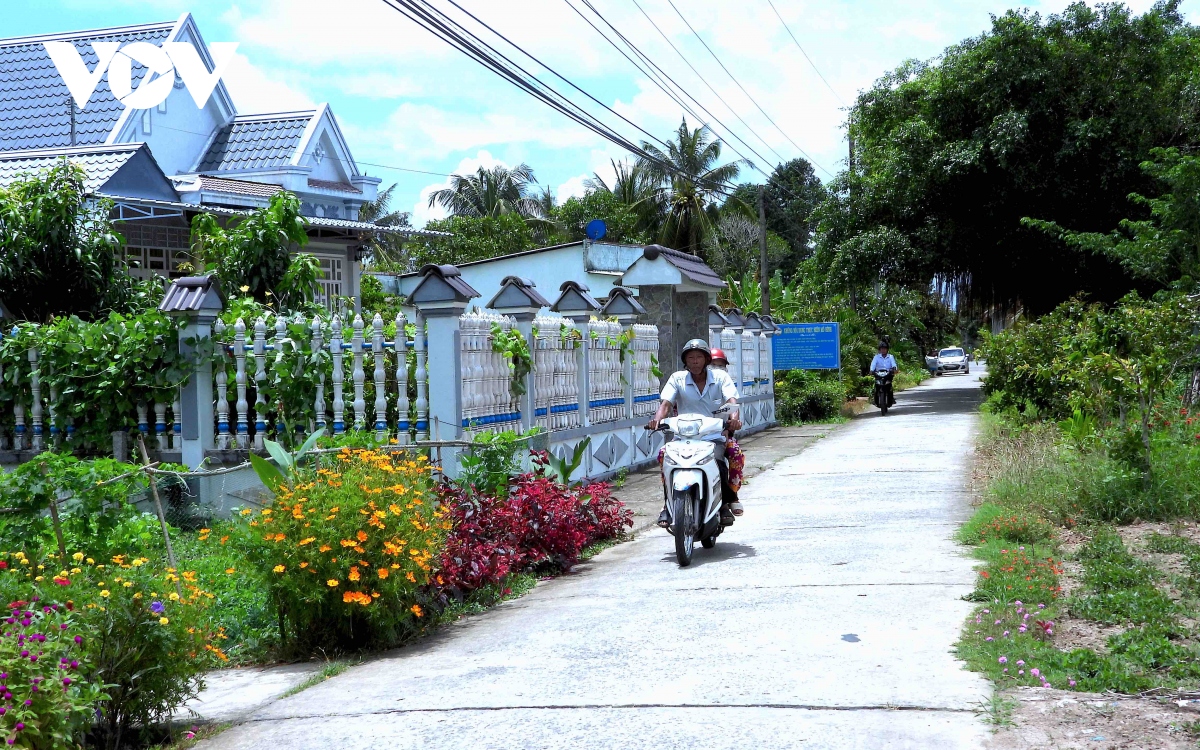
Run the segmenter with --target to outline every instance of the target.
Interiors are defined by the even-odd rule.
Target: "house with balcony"
[[[229,217],[267,204],[273,194],[285,189],[297,195],[308,223],[309,244],[303,250],[317,256],[323,269],[322,290],[327,302],[337,296],[357,296],[362,248],[372,235],[383,233],[419,234],[411,230],[381,227],[358,220],[361,206],[375,199],[380,178],[367,175],[356,162],[334,114],[326,103],[306,111],[240,114],[221,80],[203,106],[199,108],[177,72],[151,73],[134,58],[130,70],[133,90],[163,75],[174,75],[172,90],[161,104],[149,109],[128,108],[114,95],[107,69],[84,106],[78,106],[46,49],[46,42],[71,42],[90,72],[101,63],[95,45],[101,42],[121,44],[179,42],[192,44],[209,73],[215,62],[192,16],[186,12],[175,21],[4,39],[0,39],[0,187],[68,158],[87,171],[89,193],[112,200],[117,227],[125,239],[127,265],[134,275],[174,277],[188,257],[191,218],[201,211]]]

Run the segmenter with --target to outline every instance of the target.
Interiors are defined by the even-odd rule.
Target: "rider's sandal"
[[[729,507],[732,512],[734,516],[742,516],[744,512],[744,508],[740,502],[734,502],[729,504]]]

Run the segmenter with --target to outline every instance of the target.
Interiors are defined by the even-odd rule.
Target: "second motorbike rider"
[[[720,408],[730,406],[729,427],[735,430],[741,427],[737,405],[738,393],[736,385],[726,371],[711,367],[712,358],[709,344],[701,339],[692,339],[685,344],[681,356],[685,369],[673,373],[667,380],[660,395],[660,405],[648,425],[648,429],[656,429],[660,420],[667,418],[673,405],[679,414],[697,414],[710,417]],[[719,444],[715,449],[722,481],[722,501],[721,518],[724,525],[732,524],[734,517],[729,505],[738,499],[729,485],[727,465],[724,448],[725,436],[719,433],[711,438]],[[664,528],[669,525],[669,515],[665,506],[658,519],[658,525]]]

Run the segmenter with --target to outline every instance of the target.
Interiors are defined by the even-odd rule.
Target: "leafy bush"
[[[779,371],[776,380],[776,409],[779,420],[786,424],[797,424],[801,422],[823,420],[838,416],[846,398],[846,390],[838,377],[805,370]]]
[[[425,456],[343,448],[316,468],[299,469],[296,480],[282,487],[270,507],[255,513],[246,508],[229,534],[250,563],[250,571],[269,592],[281,618],[281,628],[291,629],[290,637],[281,637],[301,651],[314,644],[341,647],[393,644],[417,628],[426,602],[423,594],[450,523],[444,510],[436,507],[431,468]]]
[[[33,601],[70,612],[70,627],[85,658],[78,659],[81,679],[101,687],[107,695],[94,708],[97,721],[94,729],[100,746],[116,749],[129,741],[131,733],[143,734],[165,719],[201,689],[203,673],[225,659],[218,644],[224,635],[209,630],[205,613],[210,594],[200,589],[194,571],[176,572],[144,557],[115,555],[109,563],[100,563],[78,551],[66,563],[53,555],[35,557],[20,552],[0,554],[0,599]]]
[[[1048,540],[1053,536],[1053,527],[1045,520],[1026,512],[1017,512],[1007,511],[996,503],[986,502],[980,506],[959,532],[959,537],[962,542],[968,544],[981,544],[993,540],[1000,540],[1020,544],[1031,544]]]
[[[110,459],[81,460],[69,455],[44,452],[7,474],[0,474],[0,494],[5,508],[20,512],[0,515],[0,549],[37,554],[39,549],[57,549],[57,543],[48,509],[56,497],[65,545],[70,549],[86,549],[103,558],[120,551],[150,552],[159,548],[161,538],[156,517],[139,511],[132,502],[148,490],[146,475],[136,473],[136,467]]]
[[[611,495],[607,484],[597,483],[571,488],[544,474],[546,454],[534,454],[537,471],[515,477],[506,495],[472,492],[452,487],[444,489],[442,499],[449,511],[453,526],[442,554],[436,584],[447,596],[460,599],[469,592],[502,582],[507,576],[533,566],[548,565],[567,570],[577,561],[582,550],[591,542],[618,536],[632,524],[632,512]]]
[[[122,243],[110,219],[111,201],[92,199],[88,192],[85,173],[80,167],[62,160],[43,174],[25,177],[0,190],[0,301],[20,320],[43,322],[54,316],[79,315],[87,319],[111,311],[126,311],[145,288],[128,274],[120,260]]]
[[[112,314],[88,323],[74,316],[57,319],[47,324],[21,324],[0,338],[0,366],[4,370],[0,383],[0,402],[13,401],[31,406],[29,350],[37,348],[42,397],[47,398],[46,433],[50,433],[49,413],[53,412],[60,430],[71,435],[67,448],[93,454],[111,451],[111,431],[137,429],[137,404],[172,403],[191,368],[179,351],[180,323],[153,309],[134,315]]]
[[[75,642],[77,636],[82,640],[78,617],[65,606],[55,603],[45,603],[34,593],[26,600],[14,600],[7,605],[0,635],[0,703],[0,736],[7,738],[10,746],[38,750],[77,746],[91,725],[97,703],[106,697],[100,684],[84,675],[92,673],[83,644]]]

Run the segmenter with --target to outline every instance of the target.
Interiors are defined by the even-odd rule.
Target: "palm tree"
[[[407,228],[411,226],[409,212],[391,209],[391,204],[397,184],[393,185],[378,193],[375,200],[364,203],[359,209],[358,220],[388,227]],[[404,266],[405,258],[403,247],[404,237],[389,233],[381,233],[372,236],[368,243],[368,251],[372,265],[381,266]]]
[[[610,194],[619,202],[629,207],[638,216],[638,223],[634,231],[656,237],[661,224],[664,193],[658,178],[639,165],[624,161],[618,162],[612,159],[611,163],[616,177],[611,188],[599,174],[594,173],[592,178],[584,179],[585,190],[602,192]]]
[[[664,189],[666,213],[659,235],[660,241],[668,246],[698,255],[702,252],[702,240],[711,230],[719,216],[718,198],[726,194],[746,162],[740,159],[720,166],[721,144],[719,139],[713,138],[707,126],[689,129],[685,118],[678,129],[674,140],[668,142],[666,153],[649,142],[642,141],[642,149],[649,155],[639,160],[638,166],[650,174]]]
[[[440,205],[453,215],[481,218],[515,212],[533,223],[546,218],[542,205],[530,190],[536,183],[532,169],[523,163],[511,169],[498,165],[490,170],[480,166],[476,173],[468,175],[452,175],[451,186],[434,192],[430,196],[428,206]]]

